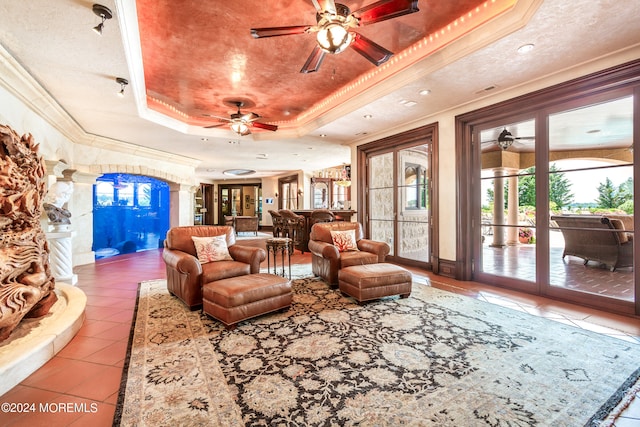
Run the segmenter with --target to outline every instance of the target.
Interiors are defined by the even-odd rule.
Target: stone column
[[[516,245],[519,243],[518,234],[518,227],[514,227],[518,224],[518,217],[519,213],[518,208],[519,203],[518,184],[518,177],[514,175],[508,178],[508,183],[509,189],[508,193],[507,224],[513,226],[507,229],[507,245]],[[515,171],[511,170],[508,172],[515,174]]]
[[[77,275],[73,273],[73,264],[72,237],[77,233],[69,231],[55,231],[51,232],[47,232],[46,235],[49,247],[50,268],[56,281],[69,283],[76,286],[78,279]]]
[[[169,187],[170,191],[170,227],[193,225],[194,215],[193,190],[198,187],[182,184],[170,183]]]
[[[504,172],[505,172],[503,168],[496,168],[494,171],[494,203],[493,222],[498,226],[494,226],[493,235],[493,240],[490,246],[493,247],[505,247],[505,238],[504,227],[499,226],[505,224],[504,223]]]
[[[95,263],[95,253],[93,250],[93,186],[100,175],[73,169],[68,169],[63,172],[64,177],[74,183],[74,191],[71,202],[69,202],[70,208],[73,214],[71,228],[75,232],[72,241],[73,262],[73,266]]]

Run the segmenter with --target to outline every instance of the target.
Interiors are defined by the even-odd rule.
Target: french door
[[[457,248],[460,269],[457,278],[501,286],[621,313],[640,314],[640,274],[635,263],[640,246],[635,230],[639,222],[634,213],[640,203],[635,195],[639,192],[637,156],[633,144],[640,136],[640,85],[627,77],[627,73],[638,74],[630,68],[619,70],[620,78],[611,70],[601,76],[589,76],[531,96],[527,96],[460,116],[461,160],[458,171],[462,185],[460,233]]]
[[[364,161],[366,181],[364,198],[365,202],[365,229],[368,237],[374,240],[387,242],[391,249],[389,258],[396,262],[430,268],[432,252],[432,205],[431,201],[432,175],[432,132],[427,132],[400,144],[383,144],[375,149],[364,149]]]

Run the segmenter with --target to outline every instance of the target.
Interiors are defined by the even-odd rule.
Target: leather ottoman
[[[293,294],[290,281],[280,276],[264,273],[258,273],[224,279],[208,283],[203,286],[203,311],[210,316],[224,323],[227,329],[233,329],[237,323],[243,320],[285,308],[291,306]]]
[[[406,298],[411,294],[412,278],[411,272],[397,265],[386,263],[376,263],[346,267],[338,271],[339,288],[342,292],[354,298],[359,302],[376,299],[387,296],[398,295],[402,298]]]

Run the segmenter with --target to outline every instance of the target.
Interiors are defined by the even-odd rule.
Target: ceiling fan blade
[[[312,0],[312,2],[318,13],[321,15],[325,12],[329,12],[331,14],[336,15],[337,13],[335,4],[334,0]]]
[[[249,122],[257,120],[261,117],[255,113],[251,112],[250,112],[243,115],[242,115],[241,119],[247,122]]]
[[[326,52],[316,45],[304,65],[300,71],[302,73],[307,73],[316,72],[320,66],[326,54]]]
[[[206,126],[204,126],[205,129],[216,128],[224,126],[228,126],[228,123],[219,123],[221,124]]]
[[[289,35],[302,34],[308,31],[312,27],[308,25],[302,25],[300,26],[274,27],[264,28],[251,28],[251,35],[255,38],[263,38],[281,36]]]
[[[362,8],[353,12],[353,15],[357,17],[359,21],[359,25],[366,25],[390,19],[407,14],[418,12],[418,0],[381,0],[368,6]]]
[[[518,140],[535,140],[535,137],[516,137],[513,139]]]
[[[203,116],[214,118],[220,120],[227,121],[231,121],[228,117],[224,117],[218,116],[207,114],[203,114]]]
[[[350,46],[364,57],[375,65],[378,66],[385,62],[394,55],[393,53],[363,36],[357,33],[353,33],[353,41]]]
[[[276,125],[267,124],[258,122],[254,122],[252,123],[253,127],[254,127],[271,131],[276,131],[278,128],[278,126]]]

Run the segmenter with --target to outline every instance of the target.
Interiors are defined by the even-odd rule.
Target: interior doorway
[[[218,224],[225,225],[225,217],[236,216],[257,216],[260,222],[262,218],[262,189],[260,184],[231,184],[227,185],[219,185],[218,203]]]
[[[161,248],[169,227],[169,185],[165,182],[147,176],[113,173],[100,176],[93,188],[93,249],[97,259],[144,250]]]

